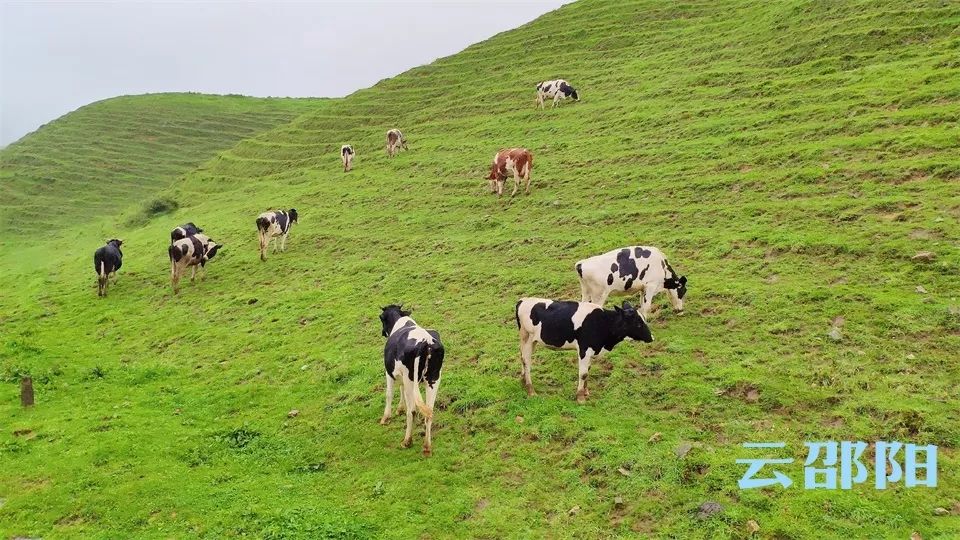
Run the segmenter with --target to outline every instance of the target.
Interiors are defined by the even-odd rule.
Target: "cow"
[[[556,107],[559,101],[567,98],[571,98],[579,103],[580,99],[578,92],[563,79],[540,82],[537,86],[537,95],[536,102],[538,108],[543,109],[545,99],[552,98],[553,102],[552,107]]]
[[[169,246],[168,253],[171,264],[171,282],[174,294],[179,293],[179,281],[184,271],[188,267],[192,268],[191,282],[195,279],[198,265],[202,270],[208,261],[214,257],[223,246],[213,241],[201,232],[176,241]]]
[[[260,257],[262,261],[266,260],[266,251],[273,237],[280,236],[281,240],[279,248],[281,252],[285,251],[285,243],[292,224],[298,223],[298,214],[296,210],[292,208],[288,211],[278,210],[261,213],[256,220],[258,230]],[[274,251],[278,250],[275,243]]]
[[[344,168],[344,172],[350,171],[352,167],[352,162],[355,154],[354,150],[351,145],[343,145],[341,148],[341,155],[342,161]]]
[[[687,278],[677,274],[661,251],[657,247],[641,246],[629,246],[576,262],[575,268],[579,276],[581,288],[581,301],[592,302],[602,306],[611,293],[625,294],[635,292],[642,292],[643,296],[641,312],[646,320],[650,318],[653,297],[666,289],[674,309],[679,313],[683,313],[683,300],[687,290]]]
[[[536,343],[542,343],[548,347],[556,349],[577,349],[579,361],[579,373],[576,398],[579,403],[584,403],[589,395],[587,380],[591,360],[594,356],[598,357],[612,350],[617,344],[626,339],[638,340],[648,343],[653,341],[650,329],[641,314],[627,302],[611,310],[605,310],[599,305],[587,302],[561,301],[539,298],[522,298],[516,305],[516,319],[519,330],[521,358],[521,380],[529,396],[535,395],[530,374],[532,356]]]
[[[526,181],[525,193],[530,194],[530,173],[533,162],[533,156],[529,150],[522,148],[512,148],[498,151],[493,160],[490,173],[487,178],[490,191],[501,197],[503,192],[503,185],[509,173],[513,174],[515,184],[511,196],[515,195],[519,188],[521,179]]]
[[[408,149],[405,138],[400,130],[394,128],[386,132],[386,149],[388,157],[394,157],[398,153],[400,149]]]
[[[424,456],[432,454],[432,430],[433,410],[439,386],[444,356],[444,349],[437,332],[420,327],[401,306],[392,304],[381,308],[382,335],[387,338],[384,350],[384,359],[386,390],[385,408],[380,423],[384,425],[390,420],[394,382],[399,377],[402,384],[401,404],[406,410],[406,429],[402,447],[407,448],[411,445],[414,408],[424,417],[425,425]],[[426,383],[426,403],[420,395],[420,381]]]
[[[204,231],[191,222],[189,222],[174,228],[171,232],[171,243],[189,236],[201,233]]]
[[[94,268],[98,277],[98,297],[105,297],[107,293],[108,277],[113,277],[116,283],[116,271],[120,269],[122,265],[122,253],[120,249],[123,240],[117,239],[111,239],[103,246],[97,249],[94,254]]]

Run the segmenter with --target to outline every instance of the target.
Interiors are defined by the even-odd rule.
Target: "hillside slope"
[[[98,301],[89,256],[103,239],[66,228],[56,240],[72,244],[46,254],[34,249],[30,273],[2,261],[18,286],[0,294],[5,389],[0,416],[11,420],[0,436],[0,535],[59,537],[181,537],[604,538],[608,537],[747,538],[754,519],[763,538],[948,538],[960,536],[960,517],[932,515],[960,500],[960,396],[960,285],[960,61],[960,6],[943,2],[752,2],[729,0],[679,5],[658,2],[577,2],[462,52],[403,74],[240,142],[187,175],[168,190],[184,206],[177,212],[117,231],[128,241],[122,274],[106,299]],[[657,244],[690,280],[686,314],[678,317],[660,297],[653,344],[625,343],[593,366],[590,402],[580,407],[573,399],[576,375],[572,353],[536,349],[532,379],[539,395],[527,400],[520,384],[514,305],[518,296],[578,297],[574,261],[624,244]],[[380,427],[384,383],[378,306],[403,301],[419,323],[439,330],[448,350],[434,431],[434,457],[399,448],[403,418]],[[849,491],[803,490],[804,441],[893,440],[939,445],[939,487],[874,489],[872,462],[869,481]],[[171,226],[193,219],[227,247],[207,267],[207,277],[171,296],[165,247]],[[499,201],[485,191],[484,176],[496,148],[525,145],[534,152],[533,194]],[[746,442],[782,442],[788,447],[769,456],[795,459],[781,469],[795,481],[789,489],[738,490]],[[258,261],[253,219],[263,209],[297,207],[301,217],[283,253]],[[562,76],[578,87],[583,101],[542,112],[532,108],[536,82]],[[391,126],[405,130],[411,149],[390,161],[383,153],[383,134]],[[38,406],[20,410],[15,385],[25,372],[34,376]],[[349,141],[358,151],[354,172],[342,173],[337,149]],[[720,502],[723,511],[701,519],[696,509],[706,501]],[[918,250],[935,252],[933,262],[912,259]]]
[[[0,151],[0,232],[33,235],[113,214],[130,205],[146,202],[149,197],[167,187],[179,177],[241,140],[291,120],[322,101],[305,99],[264,99],[239,96],[215,96],[192,94],[154,94],[113,98],[90,104],[44,126]]]

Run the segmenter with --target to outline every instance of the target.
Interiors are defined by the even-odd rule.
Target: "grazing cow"
[[[204,231],[191,222],[187,223],[179,226],[172,230],[171,235],[171,243],[189,236],[201,233]]]
[[[281,240],[279,248],[281,252],[285,251],[285,241],[292,225],[298,222],[298,215],[296,209],[291,208],[288,212],[283,210],[265,212],[259,215],[256,221],[258,230],[259,240],[260,257],[262,261],[266,260],[265,254],[270,243],[274,237],[280,236]],[[275,244],[274,251],[278,250]]]
[[[107,294],[108,277],[112,276],[116,282],[116,271],[122,267],[122,253],[120,249],[123,240],[115,239],[111,239],[106,244],[95,251],[94,258],[94,267],[98,277],[98,296],[103,297]]]
[[[405,138],[400,130],[395,128],[389,130],[386,135],[386,141],[387,139],[386,148],[388,157],[394,157],[401,148],[405,150],[408,149]]]
[[[173,290],[175,294],[179,292],[179,281],[184,271],[188,267],[192,268],[191,282],[195,279],[198,266],[204,268],[206,263],[216,255],[218,251],[224,245],[219,245],[203,234],[199,233],[176,241],[169,246],[168,252],[171,263],[171,281]]]
[[[436,331],[422,328],[398,304],[381,308],[382,335],[388,338],[384,350],[384,363],[386,374],[386,404],[380,423],[385,425],[391,417],[391,408],[395,378],[400,377],[402,384],[401,404],[406,409],[406,430],[402,445],[405,449],[410,446],[413,426],[413,409],[417,409],[425,419],[425,435],[423,454],[429,456],[432,451],[432,428],[433,410],[441,377],[441,372],[444,356],[444,348]],[[421,380],[426,383],[426,402],[421,398],[420,387]]]
[[[674,309],[678,312],[683,313],[683,299],[686,293],[687,278],[676,273],[660,250],[656,247],[640,246],[631,246],[618,249],[577,262],[575,268],[580,278],[582,301],[603,305],[611,293],[623,294],[640,291],[644,294],[640,312],[649,320],[653,297],[663,290],[667,290]]]
[[[592,303],[571,301],[556,301],[538,298],[522,298],[516,305],[516,318],[519,329],[522,365],[521,378],[529,397],[535,395],[530,374],[531,362],[535,344],[539,342],[556,349],[577,349],[579,361],[579,375],[577,389],[577,401],[583,403],[589,395],[587,380],[591,359],[610,351],[619,343],[628,338],[648,343],[654,341],[651,332],[643,317],[627,301],[612,310],[605,310],[600,306]]]
[[[493,160],[490,173],[487,178],[491,192],[497,193],[498,197],[502,196],[504,182],[509,172],[513,174],[515,184],[510,197],[514,196],[519,188],[521,179],[526,181],[525,193],[530,194],[530,172],[532,168],[533,157],[529,150],[522,148],[512,148],[498,151]]]
[[[355,154],[354,150],[351,145],[343,145],[341,148],[341,155],[342,161],[344,168],[344,172],[350,171],[352,167],[352,162]]]
[[[536,101],[538,108],[544,109],[544,99],[553,99],[553,107],[557,106],[559,101],[568,97],[576,101],[580,100],[578,92],[564,80],[562,79],[541,82],[537,86],[537,96]]]

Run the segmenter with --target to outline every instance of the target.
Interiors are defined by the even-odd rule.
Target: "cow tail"
[[[429,364],[430,354],[431,351],[429,343],[423,342],[417,351],[414,361],[414,370],[413,377],[415,406],[426,419],[432,419],[433,413],[432,408],[425,403],[422,398],[419,385],[419,365],[422,356],[424,364],[424,372],[426,372]]]
[[[98,276],[102,279],[106,279],[107,276],[105,268],[105,260],[101,259],[100,263],[100,267],[98,271]]]
[[[518,328],[520,330],[521,326],[519,314],[519,310],[522,303],[522,300],[517,302],[515,309],[515,317]]]
[[[533,156],[534,155],[530,154],[524,168],[524,180],[528,180],[529,178],[530,172],[532,168]]]

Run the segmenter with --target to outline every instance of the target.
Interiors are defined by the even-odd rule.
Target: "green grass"
[[[131,193],[122,212],[80,225],[66,213],[54,237],[42,242],[15,235],[0,257],[5,283],[0,299],[3,392],[0,396],[0,536],[87,537],[189,537],[594,538],[606,537],[747,538],[747,520],[757,520],[763,538],[957,538],[960,517],[932,515],[960,501],[960,314],[960,61],[960,7],[950,2],[706,2],[683,5],[584,1],[343,99],[309,103],[309,111],[222,151],[163,190],[181,208],[151,217],[141,213],[151,197]],[[574,355],[537,349],[532,372],[538,396],[528,400],[519,382],[518,344],[512,309],[520,295],[575,298],[578,292],[574,261],[634,242],[658,245],[690,280],[685,315],[676,317],[661,296],[652,345],[626,343],[593,366],[590,402],[576,405]],[[435,425],[433,458],[400,448],[402,419],[380,427],[383,381],[378,306],[399,301],[412,306],[418,323],[439,329],[448,351]],[[802,489],[803,440],[894,440],[939,445],[939,488],[875,490],[870,481],[849,492]],[[165,248],[170,227],[192,219],[226,247],[207,268],[207,278],[171,295]],[[742,442],[786,441],[792,488],[740,492]],[[533,194],[500,201],[486,193],[483,178],[496,148],[523,145],[534,151]],[[293,206],[302,215],[283,253],[259,262],[253,220],[262,209]],[[112,234],[126,239],[124,267],[108,298],[97,300],[91,252]],[[533,109],[535,82],[560,76],[577,86],[584,101],[541,112]],[[389,161],[383,149],[384,131],[403,128],[412,149]],[[24,372],[34,376],[38,405],[20,409],[17,382]],[[354,172],[342,174],[337,149],[349,141],[358,151]],[[700,521],[695,510],[705,501],[719,501],[724,511]],[[835,317],[844,317],[841,341],[827,337]],[[938,254],[930,264],[910,259],[919,250]],[[77,131],[77,153],[95,152]],[[674,453],[682,443],[693,447],[683,459]]]
[[[0,151],[0,233],[24,235],[45,234],[118,212],[118,207],[143,199],[167,189],[177,180],[217,154],[244,139],[275,126],[287,123],[304,111],[317,109],[322,100],[253,98],[241,96],[217,96],[194,94],[153,94],[108,99],[85,106],[39,129]]]

